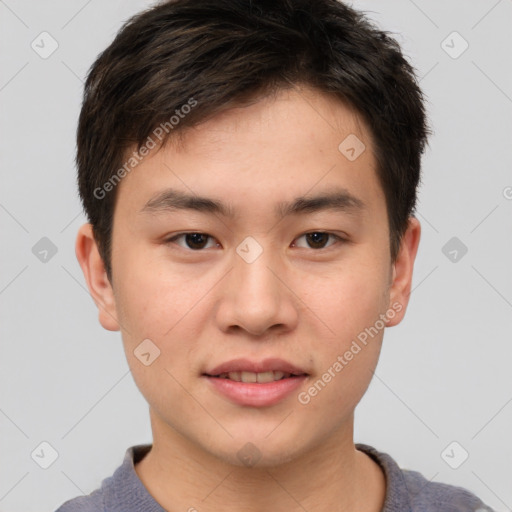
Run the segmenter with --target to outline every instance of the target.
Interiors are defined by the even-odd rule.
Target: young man
[[[421,157],[429,134],[421,90],[397,43],[351,8],[334,0],[180,0],[162,3],[130,20],[94,64],[88,77],[78,131],[79,192],[90,222],[79,229],[75,250],[104,329],[121,331],[126,357],[137,385],[149,404],[153,443],[128,448],[123,464],[91,494],[68,501],[57,512],[92,511],[307,511],[311,512],[474,511],[491,510],[463,488],[430,482],[417,472],[401,470],[389,455],[353,441],[354,410],[367,389],[378,360],[385,328],[398,324],[406,313],[421,227],[414,215]]]

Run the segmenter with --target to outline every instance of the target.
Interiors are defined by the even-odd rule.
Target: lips
[[[206,384],[216,394],[238,406],[249,407],[268,407],[277,405],[286,399],[303,386],[309,375],[304,369],[287,361],[277,358],[271,358],[260,361],[252,361],[248,359],[241,358],[225,362],[208,370],[201,375]]]
[[[271,372],[281,372],[284,374],[290,374],[291,376],[308,375],[308,373],[303,369],[289,362],[279,358],[269,358],[262,361],[253,361],[244,358],[240,358],[225,362],[210,369],[205,372],[204,375],[212,377],[220,377],[222,374],[223,378],[227,374],[237,372],[248,372],[257,374]]]

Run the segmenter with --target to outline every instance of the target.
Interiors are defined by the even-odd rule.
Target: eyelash
[[[328,235],[332,238],[338,242],[345,243],[349,241],[347,239],[333,233],[324,231],[310,231],[299,236],[296,240],[305,236],[313,234],[317,234]],[[205,233],[199,232],[183,232],[172,237],[164,241],[165,244],[174,244],[176,240],[177,240],[188,235],[194,235],[192,234],[202,235],[207,237],[210,239],[214,238],[212,236]],[[317,252],[328,249],[336,243],[317,249],[310,248],[314,251]],[[204,248],[200,249],[196,249],[186,248],[180,246],[181,248],[195,252],[201,252],[205,250]]]

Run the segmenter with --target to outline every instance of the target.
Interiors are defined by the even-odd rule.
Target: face
[[[353,411],[368,386],[379,356],[384,328],[398,323],[405,312],[420,225],[411,225],[396,265],[390,260],[388,219],[384,194],[378,182],[370,135],[349,108],[329,97],[305,88],[286,91],[242,108],[232,109],[185,133],[181,144],[171,143],[146,157],[118,186],[112,238],[112,289],[105,279],[93,244],[85,251],[86,225],[78,236],[77,253],[100,311],[100,321],[106,329],[121,330],[126,356],[136,383],[150,406],[154,437],[180,439],[211,457],[240,465],[244,457],[258,457],[262,466],[287,462],[330,441],[351,435]],[[285,378],[277,383],[238,383],[211,376],[219,365],[241,358],[255,364],[277,358],[295,367],[302,376]],[[274,360],[276,371],[285,364]]]

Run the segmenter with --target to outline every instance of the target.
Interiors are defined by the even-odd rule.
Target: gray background
[[[512,385],[510,332],[512,327],[512,138],[512,75],[510,61],[512,46],[512,0],[353,1],[383,28],[392,31],[419,72],[434,132],[426,157],[418,210],[423,229],[410,304],[404,323],[386,331],[382,357],[369,390],[356,412],[356,440],[390,453],[402,467],[420,471],[431,480],[465,486],[498,511],[512,510]],[[1,72],[0,76],[1,136],[0,224],[3,236],[0,271],[1,344],[0,371],[0,512],[52,511],[66,499],[91,491],[120,464],[127,446],[151,441],[148,408],[130,376],[119,334],[102,330],[74,253],[75,232],[84,221],[75,187],[74,138],[84,76],[98,53],[110,42],[123,21],[151,2],[82,0],[34,1],[0,0]],[[34,40],[39,52],[51,50],[51,40],[38,34],[46,30],[60,46],[45,60],[30,46]],[[39,444],[45,440],[58,452],[58,459],[46,470],[39,465],[51,462],[50,449]],[[51,240],[58,252],[45,254],[43,236]],[[465,449],[470,457],[456,469],[449,466],[460,464]],[[459,56],[466,40],[470,47]],[[462,242],[469,251],[462,255]]]

